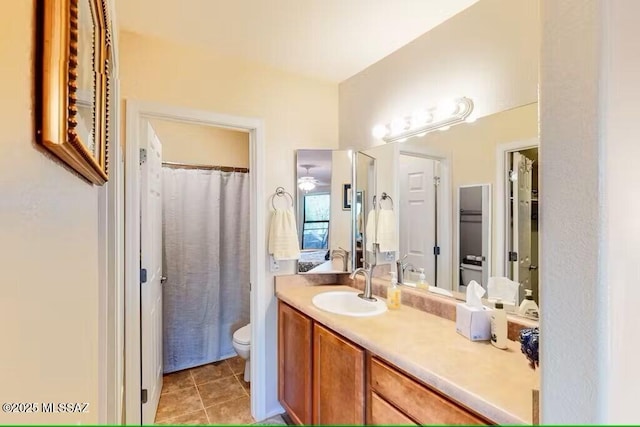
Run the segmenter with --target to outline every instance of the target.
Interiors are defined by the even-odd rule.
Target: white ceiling
[[[383,58],[469,6],[478,0],[172,0],[116,0],[118,19],[121,29],[190,45],[198,45],[217,54],[260,63],[292,72],[337,82],[343,81]]]

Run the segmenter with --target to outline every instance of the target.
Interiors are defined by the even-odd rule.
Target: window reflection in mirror
[[[298,262],[298,272],[317,274],[351,271],[352,242],[351,211],[343,209],[343,190],[345,185],[351,185],[352,175],[352,163],[349,151],[345,150],[315,149],[303,149],[297,151],[296,159],[297,169],[296,177],[297,195],[297,221],[299,232],[301,256]]]

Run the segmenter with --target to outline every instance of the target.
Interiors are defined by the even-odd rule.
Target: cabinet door
[[[299,424],[312,424],[312,329],[313,323],[311,319],[284,303],[280,301],[278,317],[278,339],[279,349],[278,353],[279,365],[279,398],[280,402],[295,422]]]
[[[364,351],[322,326],[315,324],[313,341],[314,357],[313,379],[314,383],[313,392],[313,418],[314,424],[364,424]]]

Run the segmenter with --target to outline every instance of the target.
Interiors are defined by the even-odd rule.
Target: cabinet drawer
[[[371,358],[371,373],[370,377],[371,389],[415,420],[421,424],[457,424],[478,425],[487,424],[484,421],[457,405],[375,358]]]
[[[387,402],[374,392],[371,392],[371,417],[370,424],[375,425],[417,425],[415,422]]]

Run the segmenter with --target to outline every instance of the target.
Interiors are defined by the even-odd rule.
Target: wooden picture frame
[[[36,109],[36,134],[38,142],[45,147],[90,183],[101,185],[108,181],[109,105],[111,38],[110,20],[108,16],[106,0],[37,0],[36,5]]]

